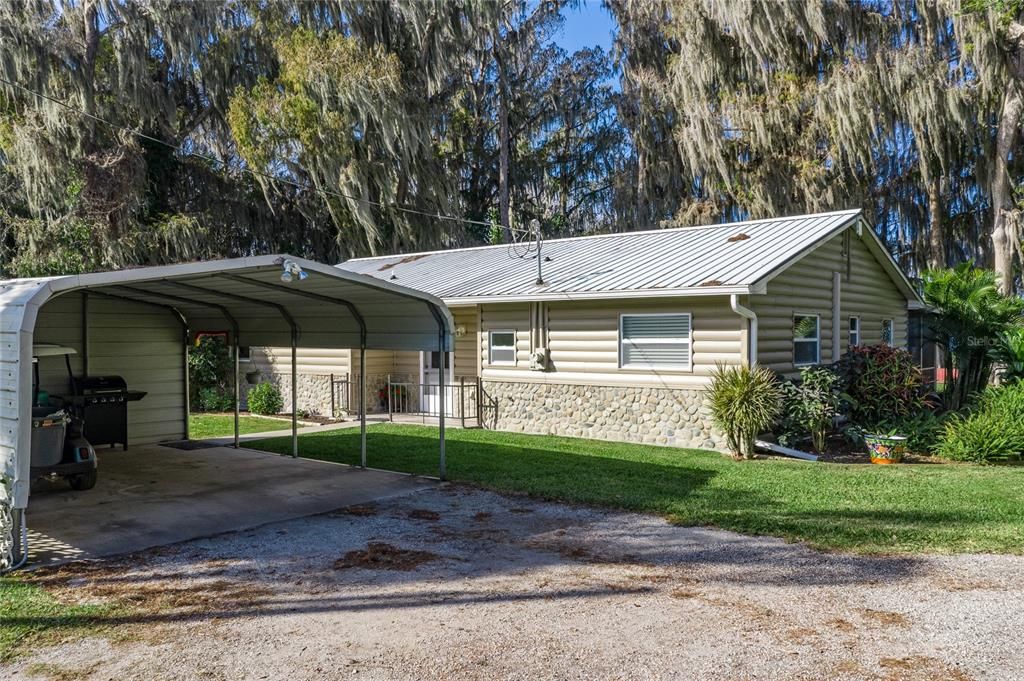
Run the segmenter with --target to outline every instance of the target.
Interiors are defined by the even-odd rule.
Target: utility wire
[[[391,208],[400,212],[447,221],[491,227],[492,223],[436,213],[432,213],[395,204],[389,204],[314,186],[309,184],[279,177],[244,166],[241,171],[276,182],[280,182],[302,189],[382,208]],[[226,164],[217,158],[196,152],[186,150],[181,146],[154,137],[87,112],[54,97],[38,92],[0,76],[0,82],[42,99],[49,101],[77,114],[105,125],[113,129],[122,131],[151,142],[162,145],[184,155],[207,161],[226,169]]]

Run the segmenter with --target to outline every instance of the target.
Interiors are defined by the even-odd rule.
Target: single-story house
[[[917,293],[859,209],[836,212],[731,223],[548,240],[528,250],[526,245],[498,245],[350,260],[337,267],[431,294],[445,301],[455,321],[454,350],[446,360],[454,381],[448,401],[450,414],[477,409],[478,388],[483,425],[500,429],[722,449],[725,440],[711,426],[703,395],[717,366],[755,362],[792,377],[802,366],[832,362],[852,344],[907,344],[909,310],[922,306]],[[395,351],[368,353],[366,372],[380,410],[430,412],[440,353]],[[350,351],[305,349],[298,356],[299,406],[324,413],[340,400],[332,386],[353,372]],[[251,365],[272,380],[291,374],[288,353],[271,348],[251,348]],[[415,405],[393,384],[422,388]]]

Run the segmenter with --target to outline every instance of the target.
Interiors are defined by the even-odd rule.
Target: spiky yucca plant
[[[709,397],[713,420],[716,426],[726,434],[729,446],[736,457],[752,458],[756,435],[770,426],[778,415],[781,396],[780,386],[774,373],[767,368],[756,366],[727,366],[719,365],[714,372]]]

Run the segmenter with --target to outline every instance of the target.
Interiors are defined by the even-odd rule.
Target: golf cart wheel
[[[81,491],[92,489],[95,485],[97,481],[97,470],[93,470],[89,472],[81,474],[73,475],[68,477],[68,481],[72,490]]]

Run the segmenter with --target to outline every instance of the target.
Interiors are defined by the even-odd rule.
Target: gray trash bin
[[[68,422],[68,418],[64,411],[54,412],[52,408],[33,408],[31,444],[31,467],[36,468],[49,467],[60,463],[63,457],[65,433]]]

